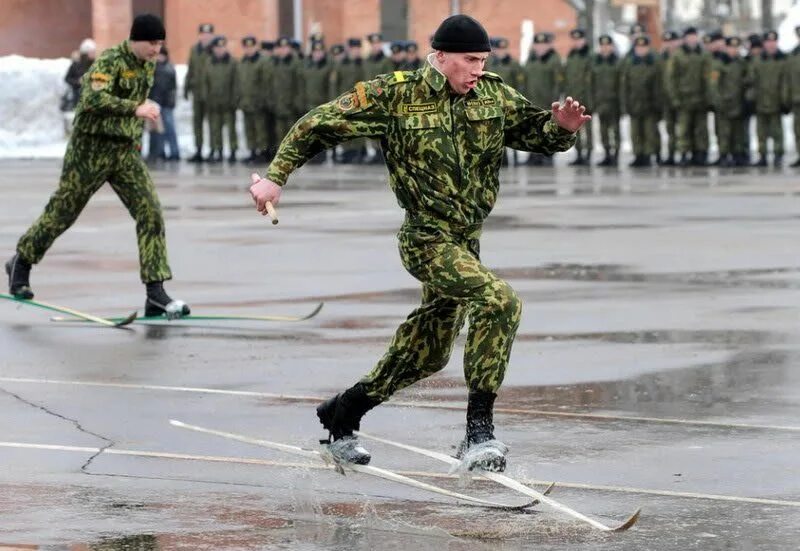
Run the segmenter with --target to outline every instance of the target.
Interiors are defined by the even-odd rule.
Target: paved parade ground
[[[47,311],[0,300],[0,549],[153,551],[170,549],[413,550],[795,550],[800,540],[800,174],[791,169],[730,171],[712,169],[589,170],[566,167],[560,158],[558,167],[503,169],[500,202],[484,228],[482,260],[513,285],[524,302],[523,317],[495,415],[496,435],[510,446],[508,474],[539,490],[556,481],[551,497],[607,524],[619,523],[641,506],[641,520],[627,533],[603,534],[542,504],[525,513],[482,509],[416,489],[350,472],[345,478],[313,460],[169,426],[172,419],[308,448],[325,436],[313,412],[317,401],[351,385],[379,359],[394,330],[419,301],[419,286],[401,267],[394,236],[402,220],[382,167],[311,167],[298,172],[284,191],[278,227],[256,213],[247,192],[250,170],[242,165],[157,167],[153,173],[165,213],[173,280],[165,288],[200,314],[304,315],[324,301],[320,315],[303,322],[197,321],[114,329],[88,324],[51,322]],[[143,307],[133,222],[107,185],[31,274],[37,299],[96,314],[123,315]],[[463,332],[449,366],[442,373],[406,390],[366,416],[361,428],[382,437],[449,453],[463,436],[466,395],[462,373]],[[0,249],[4,263],[18,237],[37,216],[57,183],[60,161],[3,161],[0,165]],[[495,484],[447,477],[447,465],[381,444],[370,444],[373,463],[452,490],[512,504],[525,499]]]

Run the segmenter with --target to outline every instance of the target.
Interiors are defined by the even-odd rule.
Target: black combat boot
[[[244,159],[242,161],[246,164],[253,164],[256,162],[257,158],[257,153],[255,149],[251,149],[250,151],[250,155]]]
[[[569,166],[583,166],[585,163],[584,156],[583,158],[582,152],[578,151],[577,156],[574,160],[569,163]]]
[[[228,163],[236,163],[237,161],[237,157],[236,152],[235,150],[231,150],[231,151],[228,158]]]
[[[6,272],[9,278],[9,294],[17,298],[28,300],[33,299],[34,294],[31,288],[29,280],[30,276],[31,264],[26,261],[17,253],[11,259],[6,262],[5,267]]]
[[[596,166],[601,166],[606,167],[611,165],[611,154],[610,150],[606,149],[604,158],[599,162],[598,162]]]
[[[371,455],[360,443],[358,439],[353,433],[360,429],[360,420],[369,411],[381,402],[368,396],[362,383],[357,383],[352,387],[320,404],[316,409],[317,415],[324,428],[329,432],[328,450],[337,462],[367,465],[371,459]]]
[[[702,167],[707,166],[707,151],[697,151],[692,153],[692,160],[691,162],[692,166]]]
[[[674,166],[675,164],[674,156],[674,152],[668,152],[667,156],[659,161],[659,165],[662,166]]]
[[[163,287],[163,282],[150,282],[146,284],[147,296],[145,306],[145,317],[166,316],[167,319],[175,319],[187,316],[192,312],[189,307],[184,301],[178,300],[173,300],[165,291]]]
[[[678,164],[682,167],[687,167],[691,166],[692,162],[692,158],[691,157],[688,153],[685,152],[681,154],[681,158]]]
[[[479,469],[495,472],[504,472],[506,465],[506,455],[509,448],[494,438],[493,407],[497,394],[490,392],[471,391],[469,395],[467,411],[467,418],[466,435],[459,445],[455,458],[462,460],[461,470],[470,470]]]
[[[758,167],[767,167],[768,165],[766,155],[762,154],[761,154],[758,161],[751,166]]]
[[[773,166],[776,168],[781,168],[783,165],[783,154],[775,154],[774,157],[773,162]]]
[[[790,165],[790,167],[795,168],[800,167],[800,157],[798,157],[798,159]]]
[[[193,163],[200,163],[204,162],[204,159],[202,155],[201,150],[198,149],[194,155],[188,159],[188,162]]]

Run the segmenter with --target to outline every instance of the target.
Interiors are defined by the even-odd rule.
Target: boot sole
[[[25,289],[24,287],[22,291],[18,290],[15,292],[11,287],[10,283],[12,273],[11,262],[10,260],[5,263],[5,271],[9,278],[9,294],[19,299],[30,300],[34,298],[34,294],[29,286]]]

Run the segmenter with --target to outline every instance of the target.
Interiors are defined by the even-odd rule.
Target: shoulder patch
[[[129,79],[136,77],[137,74],[136,71],[130,70],[126,70],[121,72],[121,74],[122,78]]]
[[[387,76],[386,81],[387,86],[390,86],[405,82],[415,81],[419,79],[419,75],[417,71],[395,71]]]

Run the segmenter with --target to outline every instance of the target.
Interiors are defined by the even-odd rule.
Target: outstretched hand
[[[571,97],[567,97],[563,104],[559,102],[554,102],[551,107],[554,121],[562,128],[571,132],[575,132],[581,128],[587,121],[591,120],[591,116],[585,114],[586,107]]]

